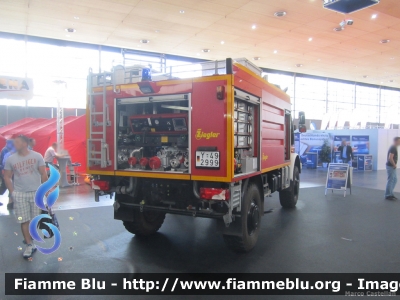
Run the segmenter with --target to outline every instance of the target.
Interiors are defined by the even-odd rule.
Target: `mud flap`
[[[133,219],[134,213],[134,207],[132,206],[125,205],[121,205],[116,209],[114,209],[114,219],[116,220],[120,220],[129,222],[133,222],[134,218]]]
[[[230,235],[241,236],[242,234],[241,218],[239,217],[235,217],[235,220],[228,225],[230,226],[227,227],[222,219],[218,219],[217,222],[217,231],[225,235]]]

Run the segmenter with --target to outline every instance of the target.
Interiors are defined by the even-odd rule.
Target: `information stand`
[[[349,164],[339,163],[331,163],[328,168],[326,184],[325,189],[325,195],[327,194],[327,190],[332,190],[332,194],[334,190],[339,190],[344,192],[344,197],[346,196],[347,188],[349,188],[351,193],[351,176],[350,171],[352,171]]]

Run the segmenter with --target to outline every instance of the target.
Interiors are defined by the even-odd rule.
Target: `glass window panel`
[[[382,87],[381,92],[381,96],[380,119],[380,123],[385,123],[385,128],[390,128],[390,124],[399,124],[400,122],[399,118],[400,108],[400,91],[386,89]]]
[[[326,80],[310,78],[300,77],[296,77],[296,83],[295,98],[296,104],[295,106],[296,110],[295,114],[297,117],[298,111],[304,111],[307,119],[315,119],[320,120],[322,116],[326,113]]]
[[[328,81],[328,112],[343,112],[341,111],[351,112],[354,108],[354,93],[355,85],[353,84],[341,83],[343,82]]]
[[[369,87],[357,85],[356,88],[356,106],[360,120],[359,120],[362,124],[375,123],[379,122],[379,87]]]
[[[267,81],[273,84],[278,85],[283,89],[288,88],[287,93],[290,96],[291,100],[293,116],[295,118],[297,117],[297,113],[295,111],[295,105],[294,100],[295,102],[294,95],[294,76],[292,75],[281,74],[275,73],[262,73],[262,76],[267,76]]]

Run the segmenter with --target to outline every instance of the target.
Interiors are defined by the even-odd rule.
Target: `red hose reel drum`
[[[136,165],[137,163],[137,158],[135,157],[129,157],[128,162],[129,165],[132,166]]]
[[[146,167],[148,164],[149,160],[146,158],[144,157],[140,159],[139,163],[142,167]]]
[[[159,157],[155,156],[149,159],[149,164],[150,168],[154,170],[155,169],[159,169],[161,166],[161,161]]]

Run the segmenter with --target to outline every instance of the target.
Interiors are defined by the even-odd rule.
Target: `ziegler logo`
[[[197,129],[195,138],[197,139],[195,140],[208,139],[206,140],[213,138],[217,138],[220,134],[221,133],[211,132],[203,132],[202,129]]]
[[[262,160],[265,161],[268,159],[268,155],[265,155],[263,152],[262,156]]]

